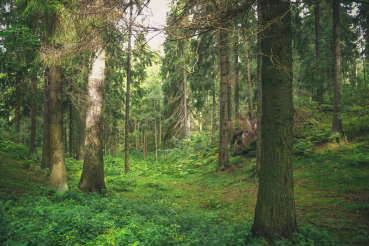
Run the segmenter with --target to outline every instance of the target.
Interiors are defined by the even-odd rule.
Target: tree
[[[125,172],[128,173],[129,171],[129,114],[130,104],[129,106],[130,100],[130,93],[131,73],[131,47],[132,27],[132,9],[133,7],[131,2],[130,6],[129,29],[128,28],[129,33],[128,35],[127,66],[127,72],[126,93],[126,110],[125,131]]]
[[[79,184],[79,189],[85,192],[95,192],[100,193],[102,189],[106,189],[104,178],[103,142],[103,111],[104,89],[105,50],[102,44],[97,44],[96,53],[93,61],[88,83],[87,109],[86,116],[86,127],[85,150],[85,154],[82,175]]]
[[[228,90],[230,70],[229,65],[228,40],[229,30],[225,27],[220,30],[220,123],[219,146],[218,169],[223,171],[229,166],[228,149]]]
[[[65,150],[63,142],[63,126],[62,103],[62,68],[59,66],[50,66],[50,96],[50,109],[49,113],[50,117],[50,149],[51,153],[50,160],[51,164],[50,173],[50,187],[55,189],[59,192],[63,192],[68,189],[67,176],[65,158]]]
[[[333,68],[334,76],[333,88],[334,86],[333,108],[332,132],[334,135],[338,135],[342,134],[342,125],[341,120],[339,115],[340,113],[340,98],[341,94],[340,90],[341,84],[341,63],[340,34],[340,12],[339,10],[340,4],[338,0],[333,0],[332,4],[333,16],[333,38],[334,46],[333,44],[334,52],[334,66]]]
[[[314,4],[315,22],[315,33],[316,45],[315,43],[316,49],[316,73],[318,90],[317,91],[317,100],[319,105],[323,104],[323,86],[321,78],[320,59],[321,54],[320,49],[320,17],[319,12],[320,4],[321,3],[317,2]]]
[[[34,71],[34,73],[31,79],[32,102],[31,109],[31,134],[30,153],[37,153],[36,136],[36,130],[37,126],[36,122],[37,108],[37,97],[38,93],[37,88],[38,80],[37,75],[37,71]]]
[[[276,234],[283,237],[290,238],[297,229],[294,198],[294,190],[292,162],[293,130],[292,76],[292,37],[290,3],[289,1],[279,1],[261,0],[261,6],[262,26],[265,27],[261,47],[264,58],[262,64],[262,89],[263,93],[262,100],[263,111],[262,124],[262,155],[258,194],[256,207],[254,221],[251,231],[253,236],[262,236],[271,239]]]
[[[261,0],[258,0],[257,11],[258,9],[258,24],[257,47],[258,50],[257,55],[257,93],[258,97],[257,102],[257,142],[256,165],[255,169],[254,176],[259,177],[260,173],[261,165],[261,159],[262,151],[261,147],[262,137],[261,133],[262,129],[262,74],[262,51],[261,49],[262,31],[261,27],[262,23],[260,10],[261,12]]]
[[[49,99],[50,75],[50,69],[46,67],[44,74],[44,109],[43,130],[43,140],[42,153],[42,157],[41,168],[50,168],[51,166],[51,162],[50,157],[51,159],[50,140],[50,115],[49,104],[50,106]]]

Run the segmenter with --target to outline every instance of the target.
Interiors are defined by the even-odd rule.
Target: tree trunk
[[[21,85],[21,81],[23,77],[22,71],[21,70],[16,73],[16,80],[15,95],[16,93],[15,100],[15,134],[14,143],[20,143],[19,137],[20,131],[20,99],[21,101],[20,95]]]
[[[321,3],[317,2],[314,4],[315,16],[315,24],[316,44],[316,67],[317,85],[318,89],[317,90],[317,101],[319,105],[323,104],[324,100],[323,95],[323,82],[321,79],[320,59],[321,56],[320,51],[320,17],[319,10],[320,4]]]
[[[95,192],[100,193],[102,189],[106,189],[104,178],[103,142],[104,135],[103,130],[103,114],[104,92],[104,80],[105,58],[105,49],[101,47],[97,49],[97,53],[91,67],[91,72],[88,81],[88,92],[87,103],[86,122],[85,155],[82,174],[79,184],[79,189],[85,192]]]
[[[200,130],[200,134],[202,131],[202,124],[203,126],[202,117],[202,113],[200,112],[199,124]]]
[[[235,81],[235,86],[234,90],[235,96],[234,94],[235,102],[235,114],[236,116],[239,110],[239,76],[238,61],[239,57],[238,56],[238,35],[236,31],[234,34],[235,43],[234,48],[234,63]]]
[[[73,107],[72,100],[70,99],[69,122],[69,157],[72,158],[73,156]]]
[[[253,109],[253,99],[252,101],[253,93],[251,81],[250,67],[248,55],[248,51],[246,49],[245,53],[245,57],[247,72],[247,80],[249,95],[249,99],[248,101],[250,113],[250,120],[256,119],[255,118],[255,117]],[[245,41],[245,47],[247,43]]]
[[[257,147],[256,160],[256,164],[254,174],[255,178],[260,176],[261,164],[261,157],[262,151],[261,147],[262,139],[261,133],[262,129],[262,122],[261,124],[262,118],[262,55],[261,46],[262,36],[261,31],[262,33],[261,23],[262,25],[261,15],[260,10],[261,12],[261,0],[258,0],[258,34],[257,39],[258,37],[257,44],[258,53],[257,58],[257,86],[258,90],[257,95],[258,95],[257,104],[257,141],[256,143]]]
[[[184,63],[184,67],[182,75],[183,87],[183,109],[184,111],[183,116],[184,114],[183,123],[184,123],[183,128],[184,139],[187,139],[187,120],[187,109],[186,92],[186,76],[185,65]]]
[[[129,32],[128,36],[127,65],[127,73],[126,94],[126,110],[125,131],[125,173],[127,173],[130,171],[129,164],[129,121],[130,101],[130,92],[131,72],[131,48],[132,28],[132,16],[133,8],[132,3],[130,3]]]
[[[232,119],[232,92],[231,77],[230,60],[228,57],[227,61],[228,60],[229,75],[228,76],[228,93],[227,97],[228,103],[228,121],[231,121]],[[233,129],[229,129],[229,136],[231,136],[233,131]],[[231,138],[229,138],[229,141],[231,141]]]
[[[159,149],[161,149],[161,124],[162,126],[161,117],[161,110],[160,101],[159,103]]]
[[[37,91],[37,87],[38,81],[37,74],[35,71],[31,79],[32,102],[31,109],[31,131],[30,150],[30,154],[35,153],[37,153],[36,134],[37,121],[36,117],[37,115],[37,95],[38,95]]]
[[[221,29],[220,32],[220,122],[219,145],[218,170],[224,171],[229,165],[228,150],[228,96],[229,74],[229,61],[228,44],[227,40],[230,32],[226,29]]]
[[[334,82],[333,84],[334,90],[333,107],[333,111],[332,130],[333,134],[342,134],[342,126],[340,116],[339,117],[340,111],[340,99],[341,75],[340,64],[341,66],[340,55],[341,50],[340,47],[340,21],[339,10],[340,4],[338,0],[333,0],[332,4],[333,12],[333,31],[334,53],[334,69],[333,67],[334,74]]]
[[[269,59],[264,59],[262,65],[262,85],[263,95],[262,104],[263,108],[262,127],[262,160],[258,194],[254,220],[251,232],[253,236],[261,237],[265,237],[270,240],[276,235],[286,238],[292,238],[292,233],[296,232],[297,228],[295,211],[293,169],[292,162],[293,130],[292,74],[292,36],[290,2],[281,0],[277,1],[266,0],[262,0],[262,7],[261,11],[263,26],[267,26],[263,33],[262,46],[262,53]],[[282,69],[275,64],[283,64],[284,69]],[[269,24],[279,18],[282,18],[277,22]]]
[[[50,183],[50,187],[55,189],[59,192],[63,192],[68,189],[67,176],[65,158],[65,150],[63,142],[63,121],[62,108],[63,104],[62,91],[62,68],[59,66],[52,66],[50,69],[50,142],[51,158]]]
[[[51,163],[50,136],[50,112],[49,108],[50,104],[49,96],[50,84],[50,69],[46,67],[44,74],[45,83],[44,100],[44,112],[43,133],[43,139],[42,156],[41,169],[47,168],[51,168]]]
[[[212,106],[212,115],[211,132],[212,135],[211,140],[211,145],[214,146],[215,140],[216,123],[216,102],[215,93],[215,89],[214,87],[212,98],[213,99]]]
[[[78,152],[79,150],[78,159],[79,160],[84,160],[85,152],[85,148],[86,132],[85,134],[86,126],[86,109],[87,111],[86,104],[86,88],[84,87],[81,92],[80,99],[81,97],[79,116],[79,147]]]
[[[157,125],[156,121],[157,123],[156,118],[156,107],[155,98],[154,101],[154,116],[155,124],[154,122],[155,132],[154,130],[155,138],[155,147],[156,157],[156,161],[158,161],[158,148],[157,133]]]

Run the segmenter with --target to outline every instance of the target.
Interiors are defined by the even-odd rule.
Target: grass
[[[153,153],[144,162],[142,154],[137,155],[133,152],[130,157],[131,173],[124,174],[124,157],[105,156],[105,178],[108,191],[101,195],[80,193],[77,188],[83,163],[67,158],[67,167],[70,190],[61,196],[48,188],[48,173],[39,169],[40,161],[37,157],[27,158],[27,148],[0,139],[0,217],[4,221],[0,225],[0,241],[5,245],[243,245],[269,245],[265,240],[251,238],[250,234],[257,197],[258,179],[250,178],[256,161],[254,156],[234,156],[230,158],[231,168],[223,172],[217,172],[217,151],[199,145],[198,136],[193,143],[189,142],[187,150],[179,146],[156,162]],[[296,210],[299,232],[294,235],[294,241],[276,239],[273,243],[277,245],[369,245],[369,142],[362,138],[342,139],[340,143],[329,143],[326,129],[328,124],[323,115],[316,115],[312,124],[305,124],[301,135],[297,136],[298,141],[294,159],[295,198]]]

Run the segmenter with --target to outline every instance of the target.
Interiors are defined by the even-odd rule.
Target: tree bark
[[[69,121],[69,157],[72,158],[73,156],[73,106],[71,98],[70,100]]]
[[[65,158],[65,150],[63,142],[63,118],[62,111],[63,113],[62,105],[63,107],[62,88],[62,68],[59,66],[52,66],[50,69],[50,139],[51,161],[52,165],[50,171],[50,187],[55,189],[59,192],[63,192],[68,189],[67,176]]]
[[[79,189],[85,192],[95,192],[100,193],[102,189],[106,189],[104,178],[103,142],[104,135],[103,130],[103,114],[104,92],[104,80],[105,58],[105,49],[100,46],[97,50],[96,55],[91,67],[91,72],[88,81],[88,92],[87,103],[86,122],[85,155],[81,179],[79,183]]]
[[[220,32],[220,124],[219,145],[218,170],[224,171],[229,165],[228,150],[228,96],[229,74],[229,61],[228,44],[227,40],[230,32],[226,29],[221,29]]]
[[[215,142],[215,138],[216,124],[216,102],[215,93],[215,89],[214,87],[212,98],[213,99],[212,106],[212,115],[211,132],[212,135],[211,140],[211,145],[213,146]]]
[[[155,147],[156,157],[156,161],[158,161],[158,148],[157,133],[157,128],[156,113],[156,103],[154,98],[154,118],[155,122],[154,126],[155,130],[154,132],[155,136]]]
[[[323,95],[323,82],[321,79],[320,59],[321,56],[320,51],[320,17],[319,10],[320,4],[321,3],[317,2],[314,4],[315,16],[315,30],[316,38],[316,66],[317,86],[318,86],[317,93],[317,101],[319,105],[323,104],[324,100]]]
[[[126,110],[125,131],[125,173],[127,173],[130,171],[129,164],[129,121],[130,101],[130,92],[131,72],[131,48],[132,28],[132,15],[133,7],[131,2],[130,4],[130,12],[128,42],[128,47],[127,54],[128,52],[127,59],[127,74],[126,95]]]
[[[182,75],[183,87],[183,109],[184,111],[183,116],[184,114],[183,123],[184,123],[183,128],[184,139],[187,139],[187,127],[188,129],[187,122],[187,109],[186,92],[186,77],[185,64],[182,66],[184,66]]]
[[[258,37],[257,44],[258,53],[257,58],[257,86],[258,90],[257,95],[258,93],[257,106],[257,141],[256,143],[257,147],[256,160],[256,164],[254,174],[255,177],[259,177],[261,168],[261,159],[262,151],[261,147],[262,139],[261,133],[262,129],[262,122],[261,124],[262,118],[262,53],[261,46],[262,36],[261,32],[262,32],[261,26],[262,24],[261,15],[260,10],[261,12],[261,0],[258,0],[258,34],[257,39]]]
[[[43,133],[43,139],[42,156],[41,169],[47,168],[51,168],[51,160],[50,139],[50,112],[49,108],[50,102],[49,98],[50,82],[50,68],[46,68],[44,74],[45,79],[44,104],[44,112]]]
[[[35,153],[37,153],[36,132],[37,130],[37,123],[36,119],[37,113],[37,95],[38,95],[37,91],[37,87],[38,81],[37,74],[35,71],[31,79],[32,102],[31,107],[31,131],[30,150],[30,154]]]
[[[234,62],[235,84],[234,92],[235,104],[235,114],[236,116],[239,110],[239,76],[238,61],[239,57],[238,56],[238,35],[236,31],[234,34],[235,43],[234,48]]]
[[[261,11],[263,26],[268,26],[264,31],[263,39],[261,44],[262,48],[262,53],[268,58],[263,60],[262,67],[262,86],[263,94],[262,103],[263,107],[262,128],[262,160],[258,194],[254,220],[251,232],[253,236],[261,237],[265,237],[270,240],[276,235],[286,238],[292,238],[292,234],[297,230],[294,196],[294,187],[292,157],[293,135],[293,113],[292,90],[292,36],[290,2],[281,0],[277,1],[266,0],[262,0],[262,7]],[[281,17],[279,21],[270,25],[270,23]],[[279,67],[283,64],[283,68]]]
[[[159,149],[161,149],[161,124],[162,126],[161,117],[161,110],[160,101],[159,103]]]
[[[340,67],[341,63],[340,59],[341,54],[340,43],[340,21],[339,10],[340,4],[338,0],[333,0],[332,4],[333,14],[333,31],[334,53],[334,69],[333,67],[334,74],[333,91],[334,89],[333,104],[333,109],[332,132],[334,134],[342,134],[342,125],[341,120],[339,115],[340,113],[340,100],[341,78],[341,71]]]
[[[86,125],[86,87],[84,86],[81,92],[80,98],[81,98],[80,102],[79,121],[79,147],[78,151],[79,151],[77,160],[84,160],[85,152],[85,147],[86,133],[85,135]]]
[[[253,93],[251,81],[250,67],[248,55],[248,51],[246,49],[245,53],[245,57],[247,72],[247,80],[249,95],[249,99],[248,101],[250,113],[250,120],[256,119],[255,118],[255,117],[253,109],[253,99],[252,101]],[[245,47],[247,43],[245,41]]]
[[[20,95],[21,85],[21,81],[23,77],[22,71],[21,70],[16,73],[16,80],[15,95],[16,93],[15,100],[15,134],[14,143],[20,143],[19,137],[20,131],[20,99],[21,101]]]
[[[200,112],[199,122],[200,134],[202,132],[202,128],[203,124],[202,119],[202,113]]]

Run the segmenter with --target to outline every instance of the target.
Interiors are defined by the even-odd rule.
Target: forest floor
[[[198,245],[195,241],[189,240],[189,233],[185,232],[183,237],[177,236],[181,222],[185,224],[186,214],[195,214],[200,221],[207,213],[212,218],[211,223],[220,224],[223,219],[229,223],[246,221],[251,226],[257,197],[258,179],[250,178],[256,162],[255,157],[234,156],[230,158],[231,167],[223,172],[216,171],[217,155],[214,151],[205,155],[200,152],[192,152],[176,158],[175,165],[171,156],[161,157],[157,163],[152,155],[144,162],[143,157],[132,154],[130,164],[132,173],[124,175],[124,158],[105,156],[105,174],[109,197],[118,197],[127,198],[139,204],[157,204],[163,208],[167,208],[176,214],[175,229],[176,236],[171,239],[179,245]],[[338,242],[350,245],[369,245],[369,144],[365,141],[343,141],[339,144],[326,143],[316,148],[308,154],[299,155],[294,157],[295,198],[297,222],[300,227],[309,225],[319,231],[329,231],[333,246]],[[22,196],[28,197],[29,206],[44,207],[45,205],[36,205],[29,200],[38,197],[50,197],[50,193],[42,187],[48,187],[48,173],[39,169],[40,160],[21,157],[27,150],[20,146],[3,142],[0,151],[0,201],[8,202],[8,208],[3,204],[5,214],[11,205],[13,209]],[[69,187],[76,191],[83,163],[67,158]],[[242,245],[242,238],[233,244],[219,242],[219,245]],[[307,237],[315,237],[313,232],[306,232]],[[313,245],[320,245],[316,237]],[[143,238],[134,239],[138,242],[144,242]],[[9,205],[9,199],[16,202]],[[204,243],[209,246],[215,243]],[[324,242],[321,245],[330,245]]]

